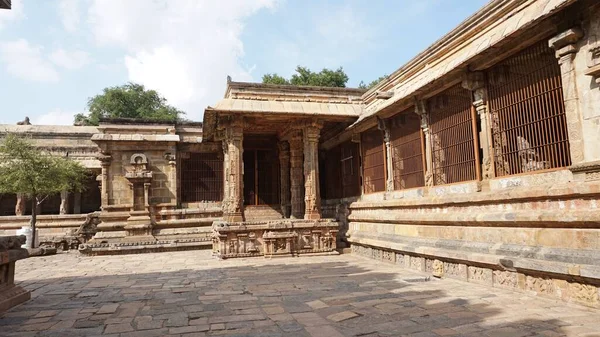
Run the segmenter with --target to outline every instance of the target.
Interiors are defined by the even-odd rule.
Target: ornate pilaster
[[[15,208],[15,215],[20,216],[22,216],[25,212],[25,199],[24,195],[19,193],[16,197],[17,197]]]
[[[426,107],[425,101],[421,100],[415,100],[415,112],[421,119],[421,129],[423,130],[425,141],[425,164],[426,164],[424,168],[425,172],[425,186],[429,187],[433,186],[433,164],[431,140],[431,136],[429,126],[429,117],[427,112]]]
[[[303,149],[302,134],[300,130],[294,130],[289,138],[290,152],[290,163],[291,207],[291,219],[299,219],[303,217],[304,209],[304,189],[303,164]]]
[[[386,120],[382,119],[378,119],[378,129],[382,131],[383,135],[383,138],[386,150],[386,158],[385,156],[386,161],[385,166],[386,164],[386,191],[390,192],[394,190],[394,183],[393,160],[391,141],[391,138],[389,124]]]
[[[101,204],[102,208],[109,205],[109,184],[108,182],[109,170],[112,158],[109,154],[101,154],[97,157],[101,163],[101,174],[100,178],[101,186]]]
[[[67,191],[62,191],[60,195],[61,197],[61,201],[59,210],[59,214],[63,215],[64,214],[68,214],[68,210],[69,206],[68,202],[69,192]]]
[[[319,168],[318,149],[321,125],[317,123],[312,123],[309,125],[304,127],[303,131],[304,151],[304,166],[305,188],[305,219],[321,219],[321,203],[319,181]]]
[[[177,186],[177,159],[175,154],[177,149],[174,147],[170,150],[173,152],[166,153],[164,156],[165,160],[167,161],[169,166],[168,179],[169,187],[173,196],[177,196],[178,195]],[[172,202],[176,202],[177,197],[174,197],[174,201],[172,198]]]
[[[226,185],[226,193],[227,199],[224,200],[223,207],[223,216],[226,222],[239,222],[244,220],[243,197],[243,120],[240,118],[234,118],[225,126],[224,139],[224,147],[226,150],[226,159],[225,166],[227,170]]]
[[[280,169],[280,198],[281,208],[282,214],[284,218],[288,218],[290,210],[290,147],[289,143],[285,141],[278,142],[279,153]]]
[[[484,72],[471,72],[466,74],[465,78],[462,83],[462,87],[473,92],[473,105],[477,113],[481,130],[479,135],[480,145],[482,152],[482,179],[487,180],[495,177],[493,162],[492,136],[488,105],[487,91]]]
[[[561,71],[562,85],[569,140],[571,158],[572,164],[578,164],[584,160],[584,152],[583,150],[584,144],[582,132],[582,118],[576,84],[577,79],[574,62],[578,49],[577,43],[584,35],[583,31],[579,28],[575,27],[557,35],[549,40],[549,44],[556,52]]]

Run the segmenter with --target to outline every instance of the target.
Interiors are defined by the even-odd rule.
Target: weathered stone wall
[[[595,6],[590,6],[589,15],[590,19],[583,22],[578,25],[582,30],[584,35],[575,45],[578,50],[574,55],[573,64],[574,68],[571,74],[574,78],[577,102],[576,106],[581,114],[581,132],[577,132],[578,141],[582,141],[583,151],[583,161],[590,162],[600,160],[600,118],[600,69],[592,75],[588,73],[595,67],[600,67],[600,4],[596,3]]]
[[[549,273],[537,273],[529,271],[518,271],[490,266],[472,265],[457,260],[418,254],[379,247],[360,244],[353,244],[351,253],[386,263],[395,264],[400,267],[430,274],[436,277],[445,277],[501,288],[552,298],[598,308],[600,304],[600,288],[597,283],[589,284],[590,280],[574,277],[566,279]]]

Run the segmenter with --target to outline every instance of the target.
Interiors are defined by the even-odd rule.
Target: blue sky
[[[72,115],[86,111],[87,98],[101,92],[103,88],[134,81],[161,92],[171,104],[185,111],[190,119],[201,120],[204,107],[215,104],[224,95],[227,74],[237,81],[259,81],[264,73],[277,73],[289,77],[298,64],[315,70],[342,66],[350,78],[348,86],[357,86],[360,81],[368,82],[382,75],[391,73],[484,5],[487,0],[299,1],[288,0],[14,0],[12,11],[0,10],[0,124],[13,124],[29,115],[34,124],[72,124]]]

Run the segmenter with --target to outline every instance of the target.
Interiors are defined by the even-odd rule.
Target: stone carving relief
[[[372,249],[372,258],[376,260],[381,260],[382,258],[382,251],[378,249]]]
[[[382,254],[382,259],[384,262],[393,263],[395,262],[395,255],[393,252],[389,251],[383,251]]]
[[[432,272],[433,276],[438,277],[442,277],[444,274],[444,267],[443,263],[439,260],[434,260],[432,264]]]
[[[599,292],[598,288],[592,285],[588,285],[577,283],[569,283],[569,292],[572,299],[594,306],[597,306],[598,302],[600,301],[599,296]]]
[[[296,255],[308,253],[330,253],[336,251],[336,238],[338,231],[338,224],[330,220],[311,221],[299,220],[292,228],[291,221],[275,221],[263,223],[255,223],[249,224],[241,223],[213,222],[213,253],[217,256],[223,258],[254,256]]]
[[[527,276],[526,275],[525,290],[533,291],[537,293],[551,295],[555,293],[555,290],[551,279],[546,279],[537,277]]]
[[[503,287],[516,288],[518,287],[518,282],[517,273],[513,272],[505,271],[494,270],[496,271],[493,271],[493,284],[499,286]]]
[[[412,256],[410,258],[410,268],[412,269],[419,270],[423,270],[424,266],[424,259],[420,257],[416,257]]]
[[[492,284],[492,271],[489,269],[471,266],[468,266],[467,271],[467,276],[469,281],[477,282],[479,283]]]

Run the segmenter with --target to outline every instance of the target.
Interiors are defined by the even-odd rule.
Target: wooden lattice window
[[[490,114],[496,176],[502,176],[569,166],[571,163],[562,89],[560,69],[553,50],[543,41],[528,48],[493,67],[487,72]]]
[[[475,138],[477,127],[474,116],[475,113],[472,104],[471,92],[463,88],[458,84],[428,100],[428,108],[430,120],[430,133],[431,139],[433,182],[438,185],[461,182],[479,179],[478,160],[478,150],[477,139]]]
[[[381,131],[377,129],[372,129],[361,134],[361,143],[363,163],[363,190],[365,194],[370,193],[385,191],[386,170],[385,167],[385,147],[383,141],[383,136]]]
[[[424,171],[424,154],[423,156],[424,141],[421,126],[420,117],[411,111],[405,111],[387,121],[389,122],[392,152],[392,161],[394,177],[394,189],[398,190],[425,186]]]
[[[190,153],[181,160],[181,194],[182,202],[217,201],[221,201],[223,197],[223,159],[216,153]]]
[[[360,195],[360,176],[359,169],[360,163],[359,144],[354,142],[349,141],[340,145],[340,160],[339,164],[341,168],[342,196],[344,198],[352,197]]]

